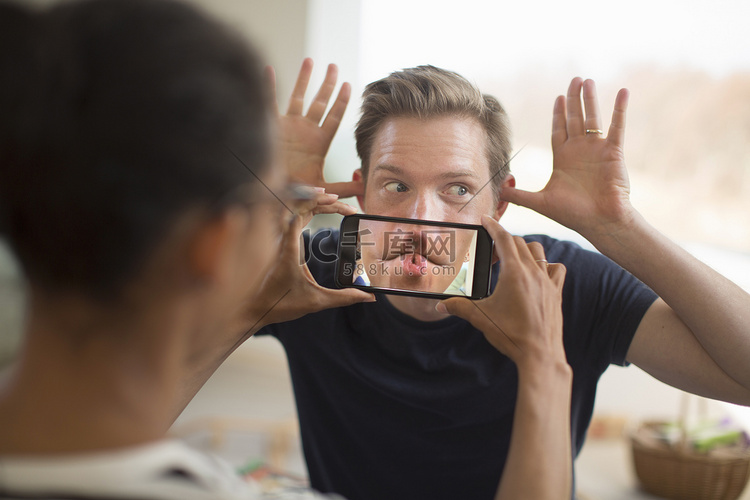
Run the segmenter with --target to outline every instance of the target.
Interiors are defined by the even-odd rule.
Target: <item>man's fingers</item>
[[[304,97],[312,72],[313,66],[313,62],[311,58],[304,58],[296,83],[291,96],[287,113],[289,115],[301,115],[304,107]]]
[[[568,137],[576,137],[584,135],[584,129],[583,110],[581,102],[581,91],[583,82],[581,78],[577,77],[572,80],[568,89],[566,104],[567,111],[566,116],[567,121],[566,128]]]
[[[626,117],[626,113],[629,97],[629,91],[626,89],[621,89],[618,93],[616,99],[612,119],[607,138],[609,142],[621,148],[624,148],[624,140]]]
[[[353,196],[359,196],[364,195],[364,183],[361,181],[346,181],[348,182],[329,183],[323,184],[327,191],[325,192],[338,194],[340,198],[345,198]]]
[[[338,76],[338,67],[334,64],[329,64],[323,83],[315,96],[306,115],[308,119],[316,123],[319,123],[324,114],[331,96],[334,90]]]
[[[556,148],[564,143],[568,137],[567,130],[566,107],[566,100],[564,96],[558,96],[555,101],[553,109],[552,129],[551,140],[553,148]]]
[[[333,137],[334,136],[341,122],[349,101],[351,94],[351,85],[347,82],[343,82],[336,99],[333,104],[321,127],[328,137]]]
[[[519,189],[512,187],[504,187],[499,194],[500,199],[541,213],[539,207],[542,200],[542,196],[540,192],[532,192]]]
[[[596,86],[593,80],[588,79],[583,82],[583,98],[585,110],[585,130],[601,130],[602,126],[597,94]],[[598,134],[591,134],[599,138],[602,136]]]
[[[279,117],[279,111],[276,90],[276,78],[275,71],[273,67],[269,65],[265,69],[265,76],[269,91],[269,96],[272,102],[270,103],[274,116]]]

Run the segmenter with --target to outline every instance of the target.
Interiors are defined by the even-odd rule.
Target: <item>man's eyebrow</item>
[[[452,179],[457,178],[468,177],[476,179],[479,179],[479,175],[475,172],[471,170],[457,170],[455,171],[450,171],[440,174],[440,178],[447,178]],[[396,166],[388,164],[382,164],[374,167],[373,174],[374,174],[382,170],[398,175],[404,175],[404,170]]]
[[[383,170],[394,174],[401,175],[404,173],[403,169],[389,164],[380,164],[375,166],[373,170],[373,174],[379,171]]]
[[[470,170],[458,170],[456,171],[452,171],[446,172],[440,175],[440,177],[445,178],[455,178],[468,177],[472,178],[479,179],[479,175],[475,172]]]

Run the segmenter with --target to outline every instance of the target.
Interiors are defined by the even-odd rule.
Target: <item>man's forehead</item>
[[[486,177],[489,165],[486,153],[486,134],[476,119],[458,116],[439,116],[434,118],[398,117],[390,118],[382,124],[375,136],[370,154],[370,176],[376,172],[400,174],[417,169],[442,170],[441,175],[448,177]]]
[[[380,142],[386,140],[402,140],[406,141],[421,138],[434,137],[446,141],[461,140],[465,141],[484,142],[485,133],[480,123],[474,118],[457,115],[440,115],[431,117],[423,118],[411,116],[402,116],[390,117],[383,121],[375,135],[375,142]]]

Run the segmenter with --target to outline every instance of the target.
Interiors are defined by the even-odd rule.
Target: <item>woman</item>
[[[312,214],[326,212],[350,213],[354,210],[319,189],[295,190],[285,187],[286,173],[274,164],[273,130],[264,78],[258,60],[235,35],[190,7],[175,2],[148,0],[101,0],[63,4],[39,13],[8,5],[0,6],[0,30],[13,34],[19,44],[0,48],[2,123],[0,127],[0,213],[4,230],[28,282],[28,310],[22,351],[0,396],[0,498],[147,498],[151,499],[256,498],[260,494],[221,462],[164,437],[173,420],[222,360],[261,326],[326,308],[374,299],[358,290],[328,290],[318,286],[297,262],[300,230]],[[514,308],[513,322],[496,325],[464,302],[446,305],[484,329],[493,345],[515,357],[522,373],[517,423],[508,467],[499,486],[498,498],[540,497],[539,483],[545,483],[544,495],[557,497],[570,491],[570,443],[557,436],[546,411],[566,416],[571,377],[561,356],[560,292],[565,269],[547,265],[539,248],[513,238],[492,221],[485,221],[503,260],[502,279],[514,279],[486,301],[486,306]],[[553,359],[559,382],[548,386],[546,374],[530,369]],[[551,461],[559,472],[524,485]]]

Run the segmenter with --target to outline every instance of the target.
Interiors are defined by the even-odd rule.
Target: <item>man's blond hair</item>
[[[380,127],[387,119],[395,117],[414,117],[425,119],[442,116],[453,116],[476,119],[486,133],[486,151],[496,203],[503,180],[508,176],[511,147],[509,119],[506,112],[495,97],[480,92],[478,88],[459,74],[429,65],[425,65],[394,72],[387,77],[369,84],[363,94],[362,113],[355,131],[357,152],[362,162],[363,179],[367,180],[370,155],[374,138]]]

